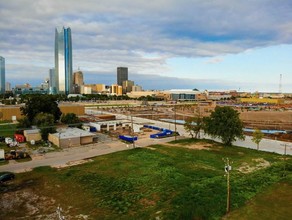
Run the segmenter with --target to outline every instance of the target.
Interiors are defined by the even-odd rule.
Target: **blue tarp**
[[[158,130],[162,132],[160,132],[155,134],[150,135],[150,138],[159,138],[168,136],[173,134],[173,131],[172,131],[168,129],[161,128],[154,126],[148,125],[144,125],[145,128],[149,128],[154,130]]]
[[[137,141],[138,137],[137,139],[137,136],[133,136],[119,135],[119,139],[133,143],[131,142],[136,141]]]

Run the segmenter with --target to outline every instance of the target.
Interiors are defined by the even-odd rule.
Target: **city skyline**
[[[280,75],[282,74],[282,92],[292,92],[292,28],[292,2],[283,0],[279,3],[272,1],[260,0],[248,2],[236,2],[227,0],[211,1],[205,1],[185,0],[181,2],[171,0],[167,2],[160,0],[151,3],[144,1],[135,2],[126,0],[120,2],[112,0],[96,2],[73,0],[69,2],[25,0],[18,4],[14,0],[7,2],[3,0],[0,4],[1,56],[5,57],[6,65],[6,80],[14,85],[28,82],[34,85],[40,84],[48,75],[48,71],[54,64],[54,27],[59,26],[70,26],[73,32],[73,71],[79,68],[84,72],[84,83],[98,83],[113,84],[117,80],[115,75],[117,66],[127,66],[131,71],[131,80],[147,89],[169,89],[173,88],[226,90],[279,92]]]

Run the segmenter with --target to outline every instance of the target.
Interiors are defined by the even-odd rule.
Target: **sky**
[[[85,83],[101,83],[109,85],[116,82],[116,69],[120,66],[128,67],[129,79],[146,89],[166,89],[233,90],[252,92],[256,91],[265,92],[292,92],[292,0],[247,0],[243,1],[229,0],[134,0],[30,0],[0,0],[0,56],[5,57],[6,67],[6,80],[13,85],[28,83],[36,87],[49,76],[49,69],[54,67],[54,44],[56,27],[70,27],[72,32],[73,62],[73,70],[83,70]]]

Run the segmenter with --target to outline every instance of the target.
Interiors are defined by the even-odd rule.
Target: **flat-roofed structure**
[[[26,139],[26,141],[38,141],[42,140],[41,133],[40,134],[40,129],[33,129],[29,130],[24,130],[23,133]]]
[[[21,113],[20,108],[21,107],[25,105],[13,105],[15,106],[9,105],[1,105],[0,108],[0,121],[5,120],[18,120],[24,117]],[[78,116],[85,115],[85,108],[83,105],[69,104],[64,103],[66,104],[59,104],[59,107],[62,113],[62,114],[73,113],[77,115]]]
[[[73,147],[88,144],[93,143],[93,139],[96,135],[87,131],[77,128],[67,128],[65,129],[59,129],[58,128],[57,133],[49,134],[48,140],[57,146],[63,148]]]

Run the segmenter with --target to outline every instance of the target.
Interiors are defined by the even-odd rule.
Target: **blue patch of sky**
[[[263,81],[272,83],[276,81],[278,82],[279,74],[283,74],[287,81],[292,82],[292,64],[291,59],[292,45],[280,45],[266,48],[252,50],[237,54],[232,54],[210,58],[172,58],[166,61],[172,71],[172,74],[176,74],[182,77],[188,77],[202,79],[218,79],[235,80],[241,82],[252,82],[263,83]]]

